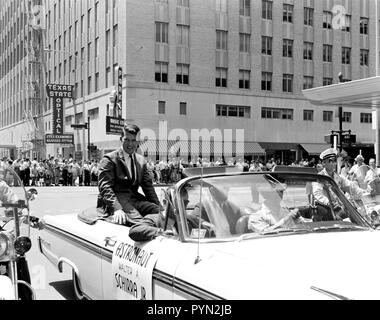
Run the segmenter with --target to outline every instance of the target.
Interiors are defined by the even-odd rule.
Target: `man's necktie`
[[[135,167],[134,162],[133,155],[129,155],[129,156],[131,160],[131,171],[132,181],[134,184],[135,180]]]

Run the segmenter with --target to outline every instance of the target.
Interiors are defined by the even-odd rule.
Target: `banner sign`
[[[110,116],[106,116],[106,134],[108,134],[121,135],[125,120],[121,118],[112,117]]]
[[[142,243],[133,242],[128,236],[120,236],[114,248],[112,259],[112,284],[115,299],[124,300],[152,300],[152,284],[153,270],[158,259],[159,247],[159,242],[153,241]]]
[[[48,144],[56,144],[73,145],[74,143],[74,135],[72,134],[46,134],[45,137],[45,143]]]
[[[46,87],[48,97],[53,99],[52,106],[52,130],[53,134],[64,134],[64,123],[63,119],[64,115],[63,104],[63,98],[73,98],[73,85],[52,84],[48,84]]]

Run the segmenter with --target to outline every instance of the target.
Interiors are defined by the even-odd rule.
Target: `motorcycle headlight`
[[[30,249],[32,245],[30,238],[25,236],[20,236],[15,240],[14,245],[15,250],[18,254],[23,255],[30,250]]]
[[[9,239],[7,235],[3,233],[0,233],[0,259],[4,258],[8,253],[9,245]]]

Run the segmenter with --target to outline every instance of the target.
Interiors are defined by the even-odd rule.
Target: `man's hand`
[[[120,210],[115,211],[113,215],[113,222],[117,224],[124,225],[126,224],[127,220],[127,215],[124,211],[120,209]]]

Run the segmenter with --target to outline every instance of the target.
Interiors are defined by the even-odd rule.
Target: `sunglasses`
[[[335,163],[338,161],[335,159],[329,159],[325,161],[328,163]]]

